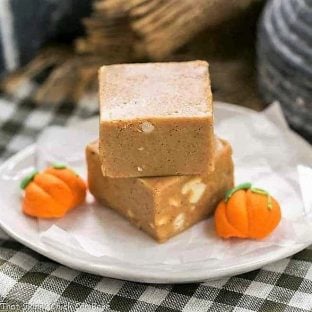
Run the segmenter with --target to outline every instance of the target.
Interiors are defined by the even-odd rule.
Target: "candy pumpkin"
[[[25,190],[22,207],[24,213],[33,217],[46,218],[58,218],[64,216],[67,211],[80,204],[85,200],[86,192],[86,184],[74,171],[62,165],[57,165],[48,168],[42,172],[35,172],[25,178],[21,183],[21,188]]]
[[[262,239],[269,235],[277,226],[281,219],[281,211],[278,202],[267,192],[258,188],[253,188],[250,183],[244,183],[228,191],[225,197],[225,199],[220,202],[215,212],[215,227],[218,235],[223,238],[227,238],[234,237],[241,238]]]

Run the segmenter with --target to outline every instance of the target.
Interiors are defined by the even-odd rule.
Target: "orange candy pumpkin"
[[[262,189],[252,188],[251,183],[244,183],[228,191],[224,200],[219,203],[215,212],[215,227],[218,235],[223,238],[227,238],[234,237],[241,238],[262,239],[272,233],[279,223],[281,219],[281,211],[278,202],[268,193]]]
[[[86,184],[75,172],[62,165],[57,165],[48,168],[42,172],[35,172],[22,181],[21,186],[25,191],[22,207],[24,213],[30,216],[42,218],[58,218],[63,216],[71,209],[84,202],[86,194]]]

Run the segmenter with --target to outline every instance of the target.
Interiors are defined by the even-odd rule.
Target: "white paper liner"
[[[73,210],[64,218],[52,221],[46,220],[37,220],[41,240],[47,247],[51,246],[75,254],[75,257],[88,258],[92,257],[113,259],[117,262],[123,262],[146,265],[167,264],[185,264],[206,260],[235,258],[250,253],[261,253],[274,246],[286,247],[292,245],[312,242],[312,194],[311,190],[312,180],[311,155],[306,155],[292,148],[292,138],[279,106],[276,102],[262,113],[250,113],[242,114],[235,112],[231,113],[216,109],[216,133],[231,142],[234,151],[235,175],[236,184],[248,181],[253,182],[255,186],[269,190],[274,197],[279,200],[282,208],[283,219],[272,235],[262,241],[236,239],[224,240],[217,237],[214,232],[213,219],[211,218],[200,223],[163,244],[159,244],[131,225],[112,210],[99,206],[89,193],[86,204]],[[54,127],[43,132],[39,139],[40,145],[37,156],[38,164],[42,167],[51,162],[60,162],[68,164],[76,169],[85,177],[86,173],[84,154],[85,145],[97,136],[96,132],[79,129]]]

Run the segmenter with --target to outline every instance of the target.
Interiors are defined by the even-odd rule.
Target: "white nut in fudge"
[[[143,133],[151,133],[154,129],[155,128],[152,123],[148,122],[149,121],[144,121],[141,125],[141,129]]]
[[[173,225],[174,223],[174,228],[176,231],[180,231],[184,226],[185,220],[185,215],[184,213],[180,213],[174,220]]]
[[[196,178],[194,179],[193,179],[184,184],[181,190],[181,193],[184,195],[189,194],[189,201],[191,204],[195,204],[200,200],[204,193],[206,189],[207,185],[201,182],[202,181],[201,178]]]

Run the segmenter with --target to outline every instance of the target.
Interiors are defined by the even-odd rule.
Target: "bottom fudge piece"
[[[224,197],[226,190],[233,188],[233,164],[231,156],[232,152],[230,144],[223,140],[217,140],[215,159],[215,171],[197,176],[179,176],[139,178],[111,178],[102,176],[99,154],[98,141],[87,145],[86,154],[88,169],[88,176],[89,190],[100,203],[115,210],[126,218],[132,223],[149,234],[155,239],[160,242],[164,242],[171,237],[181,232],[212,214],[219,201]]]

